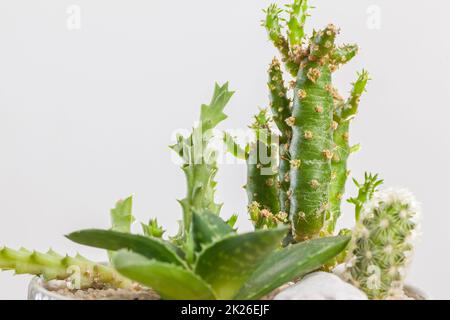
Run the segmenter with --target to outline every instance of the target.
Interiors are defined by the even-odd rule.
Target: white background
[[[68,232],[87,227],[108,227],[109,209],[117,200],[130,194],[135,194],[135,215],[140,221],[154,216],[174,234],[181,211],[175,199],[184,197],[184,176],[171,159],[168,147],[173,131],[180,128],[188,129],[198,117],[200,104],[209,101],[214,81],[229,81],[236,93],[226,112],[231,116],[221,128],[244,128],[258,108],[267,106],[266,69],[275,52],[260,24],[263,9],[270,1],[253,0],[137,1],[0,0],[0,245],[46,250],[50,246],[63,253],[81,252],[91,258],[105,260],[103,252],[74,245],[62,236]],[[352,128],[352,141],[362,143],[363,150],[353,157],[350,164],[353,174],[358,178],[367,170],[381,173],[388,186],[407,186],[423,204],[423,239],[410,272],[408,281],[428,291],[436,298],[450,298],[448,272],[450,245],[449,183],[450,85],[449,1],[373,0],[312,0],[316,7],[309,25],[319,28],[332,21],[342,28],[341,42],[359,42],[362,51],[358,58],[339,72],[336,80],[342,92],[347,92],[357,70],[367,68],[374,78],[362,102],[361,111]],[[223,216],[238,212],[241,231],[251,228],[245,213],[246,195],[241,188],[245,178],[245,166],[224,165],[219,174],[219,200],[224,201]],[[10,273],[0,273],[0,299],[25,299],[28,276],[13,277]],[[73,4],[81,7],[81,30],[67,29],[67,7]],[[376,4],[381,10],[381,30],[368,29],[368,7]],[[353,213],[347,205],[343,225],[351,226]]]

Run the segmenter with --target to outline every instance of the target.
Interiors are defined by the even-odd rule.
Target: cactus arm
[[[332,178],[330,188],[330,216],[327,220],[327,230],[329,234],[333,234],[337,221],[341,214],[341,206],[342,198],[345,192],[345,187],[348,175],[347,162],[350,155],[358,149],[358,145],[351,147],[349,143],[349,130],[351,121],[357,113],[361,95],[365,90],[369,77],[368,72],[364,71],[358,75],[357,81],[353,84],[353,88],[350,96],[346,103],[335,112],[334,119],[334,130],[333,134],[334,146],[333,156],[331,165],[332,169]]]
[[[96,284],[110,285],[119,288],[127,288],[132,286],[131,282],[119,274],[112,268],[94,263],[79,255],[74,257],[62,256],[50,250],[46,253],[42,253],[35,251],[29,251],[25,249],[15,250],[5,247],[0,250],[0,270],[11,270],[18,274],[27,274],[41,276],[46,280],[63,280],[70,281],[75,288],[88,288]]]
[[[247,161],[247,179],[246,190],[248,198],[250,216],[255,224],[255,228],[263,228],[259,223],[265,220],[265,217],[271,217],[278,214],[280,211],[278,180],[278,174],[276,170],[277,158],[277,151],[273,140],[276,136],[272,132],[270,128],[271,119],[267,117],[267,110],[261,110],[259,114],[255,117],[255,123],[251,126],[256,135],[256,142],[250,145],[250,150]],[[254,216],[255,212],[251,210],[256,205],[259,209],[259,215]]]
[[[266,110],[262,110],[255,118],[256,120],[252,127],[255,131],[257,138],[256,143],[247,145],[245,149],[241,148],[228,133],[224,133],[224,141],[228,152],[240,159],[245,159],[247,164],[247,183],[245,188],[248,198],[248,212],[255,228],[260,229],[266,227],[276,227],[282,219],[283,214],[279,215],[280,211],[280,206],[278,197],[279,193],[278,182],[278,175],[273,167],[274,157],[275,153],[271,144],[269,121]]]
[[[279,8],[276,4],[272,4],[265,10],[266,16],[265,20],[263,21],[263,25],[266,29],[270,40],[279,51],[281,55],[287,69],[294,76],[298,71],[299,65],[292,59],[289,44],[289,42],[283,34],[283,27],[282,23],[284,20],[280,16],[283,10]]]
[[[300,241],[316,237],[322,229],[326,213],[328,209],[329,191],[329,184],[331,179],[332,133],[333,98],[331,92],[331,72],[328,57],[334,46],[334,42],[337,32],[334,26],[330,25],[324,30],[314,34],[310,48],[310,56],[304,61],[305,67],[300,70],[297,80],[294,97],[294,105],[292,121],[293,127],[293,136],[290,149],[291,159],[291,190],[292,188],[290,215],[295,240]]]
[[[275,58],[274,58],[269,68],[269,80],[268,85],[270,93],[270,103],[273,116],[273,120],[281,133],[280,139],[278,179],[279,183],[279,194],[280,210],[283,212],[289,213],[290,200],[288,195],[290,187],[289,175],[290,167],[289,146],[292,136],[292,129],[286,122],[291,116],[292,112],[290,106],[290,99],[287,98],[287,90],[284,84],[283,75],[279,61]]]
[[[215,86],[213,97],[209,105],[202,105],[201,109],[200,124],[188,138],[178,137],[177,143],[170,147],[183,159],[184,163],[182,169],[185,174],[187,185],[187,196],[179,202],[183,210],[183,239],[189,233],[193,210],[200,213],[204,210],[208,210],[218,214],[222,206],[214,202],[216,183],[215,178],[218,169],[217,164],[216,154],[210,150],[209,146],[212,136],[212,130],[221,122],[226,119],[226,115],[222,112],[234,93],[228,89],[228,82],[221,86],[217,84]]]
[[[337,47],[333,52],[331,56],[331,66],[332,64],[334,70],[337,70],[341,65],[345,64],[351,60],[358,54],[359,48],[356,44],[348,44],[350,45],[345,45]]]
[[[361,96],[365,91],[367,84],[370,79],[370,75],[367,71],[363,70],[362,72],[358,74],[358,80],[353,84],[353,88],[347,103],[341,111],[340,118],[340,122],[352,120],[357,114]]]
[[[308,16],[308,10],[309,8],[307,0],[295,0],[293,4],[288,5],[290,17],[287,23],[288,29],[289,29],[288,33],[289,43],[292,49],[296,46],[301,46],[305,35],[304,27],[305,25],[306,19]]]
[[[377,188],[385,182],[378,179],[378,174],[374,175],[369,173],[365,173],[365,179],[364,183],[360,183],[355,179],[352,180],[358,189],[358,193],[357,197],[350,198],[346,201],[355,205],[355,219],[357,223],[360,219],[362,210],[365,203],[372,199],[374,193],[378,191]]]
[[[292,133],[291,129],[285,121],[290,117],[292,112],[290,108],[290,101],[287,96],[287,90],[284,83],[283,74],[280,63],[275,57],[271,63],[268,71],[269,77],[268,85],[270,93],[270,103],[274,121],[279,130],[282,134],[280,138],[283,142],[287,141],[291,137]]]

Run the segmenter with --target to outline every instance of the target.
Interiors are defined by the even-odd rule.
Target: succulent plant
[[[179,137],[177,145],[173,147],[184,160],[183,169],[187,176],[188,194],[187,198],[181,202],[184,212],[183,231],[179,241],[167,241],[150,235],[138,235],[110,230],[86,230],[69,234],[68,238],[78,243],[114,251],[112,263],[116,270],[124,276],[153,289],[164,299],[258,299],[287,282],[299,277],[318,268],[341,252],[347,245],[349,237],[336,237],[319,239],[280,249],[282,239],[287,235],[288,228],[283,226],[241,234],[237,233],[232,227],[235,217],[228,223],[219,217],[220,205],[214,204],[215,183],[211,182],[218,169],[214,160],[205,165],[206,158],[203,154],[196,158],[198,162],[192,163],[194,151],[201,144],[204,150],[208,150],[211,135],[204,131],[196,139],[192,138],[197,132],[198,128],[194,128],[193,133],[189,138]],[[202,106],[201,126],[211,128],[227,117],[222,112],[225,105],[231,95],[225,86],[217,86],[210,106]],[[263,113],[259,115],[255,129],[259,131],[260,125],[267,124]],[[260,135],[258,141],[264,140]]]
[[[16,250],[5,247],[0,250],[0,270],[7,271],[13,271],[17,274],[27,274],[40,276],[45,280],[66,280],[69,286],[77,289],[95,287],[97,284],[106,285],[117,288],[127,288],[132,287],[132,282],[119,274],[116,270],[110,267],[90,261],[79,254],[73,257],[60,255],[51,249],[46,253],[42,253],[35,251],[30,251],[23,248]]]
[[[66,237],[77,243],[107,250],[111,266],[94,263],[81,256],[62,256],[51,250],[44,254],[24,249],[14,250],[5,247],[0,250],[0,269],[41,276],[46,280],[58,279],[65,280],[75,288],[88,288],[98,284],[121,288],[131,288],[137,283],[152,288],[164,299],[260,299],[287,282],[295,280],[316,269],[330,270],[347,260],[345,278],[375,299],[402,298],[404,271],[410,260],[411,240],[417,232],[418,205],[407,191],[390,190],[378,192],[377,188],[382,184],[377,175],[366,174],[364,184],[354,181],[359,190],[357,197],[347,200],[355,205],[355,230],[342,229],[334,236],[349,173],[347,162],[350,155],[359,150],[359,145],[350,145],[350,125],[358,111],[361,97],[370,78],[366,70],[359,73],[348,98],[344,99],[334,86],[333,75],[342,66],[354,58],[358,51],[358,45],[336,45],[339,30],[331,24],[307,37],[304,29],[310,8],[307,0],[294,0],[283,10],[273,3],[266,11],[263,23],[273,44],[279,50],[282,63],[274,57],[268,69],[269,108],[259,111],[252,126],[255,139],[242,148],[228,132],[223,135],[228,152],[247,163],[246,191],[248,200],[248,213],[256,231],[239,234],[235,228],[237,215],[233,215],[226,221],[219,216],[223,205],[215,201],[218,152],[212,144],[217,126],[227,118],[224,109],[233,95],[227,84],[216,84],[211,102],[201,106],[199,123],[188,136],[178,135],[176,143],[170,147],[181,159],[187,187],[186,197],[179,201],[183,214],[178,234],[170,238],[154,218],[141,224],[142,234],[131,234],[134,218],[132,212],[133,197],[129,197],[117,203],[110,213],[111,225],[109,230],[89,229],[71,233]]]
[[[237,218],[234,214],[227,222],[218,217],[222,205],[215,203],[214,197],[216,185],[214,178],[218,169],[215,151],[211,147],[212,129],[227,117],[222,111],[232,95],[226,84],[222,86],[216,85],[213,98],[209,105],[202,105],[200,122],[189,137],[178,136],[176,145],[171,147],[183,160],[182,170],[185,172],[188,192],[186,198],[180,201],[183,211],[182,229],[179,235],[168,240],[163,239],[164,231],[153,218],[148,224],[142,224],[144,235],[131,234],[131,225],[135,219],[132,214],[132,197],[119,201],[111,212],[112,229],[108,230],[85,230],[72,233],[66,237],[75,242],[108,250],[113,268],[90,262],[80,256],[74,258],[62,257],[51,251],[45,254],[23,250],[15,251],[5,248],[0,251],[0,269],[14,270],[18,273],[27,273],[43,276],[45,280],[56,279],[69,280],[73,275],[78,276],[79,288],[90,287],[96,282],[118,287],[128,287],[137,282],[154,290],[164,299],[259,299],[285,283],[321,267],[325,262],[339,254],[347,245],[351,238],[342,236],[319,239],[281,249],[281,242],[288,232],[288,227],[284,226],[240,234],[233,227]],[[269,143],[262,135],[268,120],[261,112],[255,126],[259,142]],[[73,268],[77,272],[70,273]]]
[[[276,180],[278,188],[278,205],[272,199],[269,211],[271,217],[289,215],[292,234],[287,242],[298,242],[334,233],[337,221],[341,213],[341,203],[348,174],[347,161],[350,154],[358,150],[359,146],[349,146],[349,129],[351,120],[356,116],[361,96],[369,79],[369,74],[365,70],[359,74],[348,99],[344,100],[333,85],[332,75],[341,66],[351,60],[358,52],[358,45],[336,45],[335,40],[339,30],[333,25],[329,25],[322,30],[314,32],[310,38],[306,37],[304,26],[310,10],[307,0],[295,0],[284,10],[273,4],[265,11],[266,17],[263,23],[274,46],[279,50],[287,75],[293,78],[289,83],[290,90],[286,86],[281,63],[275,57],[270,65],[268,82],[271,111],[274,125],[279,130],[278,166],[269,176],[270,181]],[[249,197],[249,212],[253,221],[256,217],[255,212],[267,209],[264,204]],[[264,189],[269,192],[265,185],[266,179],[261,179],[259,187],[253,185],[251,189]],[[248,177],[257,176],[253,166],[248,168]],[[270,200],[276,189],[272,188]],[[266,210],[263,216],[267,216]]]
[[[410,262],[414,247],[414,241],[417,236],[419,226],[418,221],[420,209],[414,197],[406,190],[389,189],[384,191],[375,192],[370,200],[364,203],[360,219],[353,232],[353,237],[349,249],[346,266],[345,278],[354,285],[362,289],[372,299],[402,299],[406,297],[403,289],[406,270]],[[367,192],[363,189],[362,193]]]
[[[317,269],[327,261],[337,255],[347,246],[349,238],[340,236],[318,239],[284,248],[279,250],[280,243],[287,233],[286,227],[256,231],[242,234],[238,234],[216,214],[208,212],[198,214],[194,212],[191,224],[195,250],[195,258],[193,262],[187,261],[185,252],[169,242],[155,238],[106,230],[86,230],[69,234],[68,238],[78,243],[105,249],[118,251],[113,258],[113,266],[122,275],[141,284],[152,288],[164,299],[199,299],[203,300],[220,299],[259,299],[284,284]]]

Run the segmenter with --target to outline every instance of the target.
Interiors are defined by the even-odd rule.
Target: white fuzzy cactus
[[[370,299],[406,299],[403,288],[405,271],[410,262],[414,246],[414,241],[417,237],[419,226],[418,220],[420,211],[419,206],[410,192],[404,190],[391,189],[375,193],[372,198],[363,206],[363,213],[353,232],[353,238],[349,250],[344,277],[350,282],[364,291]]]

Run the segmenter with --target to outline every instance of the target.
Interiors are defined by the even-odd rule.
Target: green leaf
[[[223,111],[226,105],[234,94],[234,92],[228,90],[228,82],[221,86],[216,83],[215,86],[213,97],[209,105],[201,105],[201,115],[200,120],[202,124],[202,129],[205,134],[207,130],[210,130],[217,126],[218,124],[227,118],[227,117]]]
[[[117,271],[124,276],[141,284],[151,288],[157,292],[163,299],[170,300],[213,300],[215,297],[209,286],[200,278],[191,271],[172,264],[151,260],[137,254],[125,251],[120,251],[113,257],[113,264]]]
[[[131,196],[123,200],[118,201],[114,209],[111,209],[110,216],[111,216],[112,230],[122,232],[130,232],[131,226],[135,219],[132,214],[132,207],[133,197]]]
[[[237,222],[238,218],[238,214],[234,214],[225,222],[232,228],[234,228]],[[236,230],[235,228],[234,230]]]
[[[69,239],[77,243],[89,246],[115,251],[126,249],[142,255],[150,259],[155,259],[163,262],[172,263],[180,266],[184,266],[184,263],[174,250],[170,244],[162,240],[139,235],[136,235],[107,230],[89,229],[91,230],[86,230],[78,231],[65,236]]]
[[[234,232],[232,228],[216,214],[209,212],[200,213],[194,213],[193,217],[192,226],[192,230],[194,239],[196,246],[196,250],[201,250],[201,248],[213,242],[217,241],[221,239],[227,235]]]
[[[161,238],[165,232],[165,231],[158,223],[157,219],[156,218],[154,219],[150,219],[149,223],[147,224],[141,223],[142,228],[145,235],[150,237]]]
[[[129,233],[131,232],[131,226],[135,219],[132,214],[133,197],[131,196],[123,200],[118,201],[114,209],[111,209],[110,214],[111,223],[112,225],[111,230],[120,232]],[[109,262],[111,262],[114,251],[108,251]]]
[[[280,246],[281,241],[287,233],[288,229],[283,227],[278,229],[264,230],[243,234],[234,234],[216,242],[205,248],[198,258],[194,271],[208,283],[209,283],[218,299],[232,299],[246,281],[251,275],[256,267],[274,250]]]
[[[234,299],[247,300],[259,299],[286,283],[304,275],[319,268],[328,261],[333,258],[345,249],[351,237],[336,236],[336,237],[322,238],[304,242],[287,247],[275,252],[266,259],[258,268],[237,295]]]

